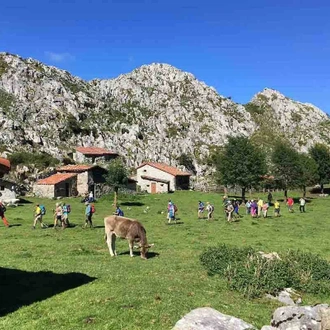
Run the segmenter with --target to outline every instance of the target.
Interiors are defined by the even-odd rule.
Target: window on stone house
[[[5,186],[0,186],[0,191],[4,191],[5,190]]]

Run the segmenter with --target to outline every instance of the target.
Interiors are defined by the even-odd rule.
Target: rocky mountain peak
[[[0,145],[2,151],[11,152],[18,150],[43,151],[61,159],[76,146],[99,146],[115,150],[126,157],[128,165],[133,167],[146,160],[165,162],[171,165],[179,165],[181,155],[188,155],[199,176],[208,171],[208,157],[215,147],[223,144],[229,135],[244,135],[259,139],[263,143],[268,139],[271,144],[276,135],[284,138],[301,150],[305,150],[315,142],[329,143],[329,121],[327,115],[316,107],[289,99],[277,91],[267,88],[253,97],[249,104],[244,106],[222,96],[213,88],[198,80],[191,74],[164,63],[154,63],[137,68],[131,72],[113,79],[85,81],[67,72],[31,59],[26,59],[6,53],[0,53],[0,122],[2,123]]]

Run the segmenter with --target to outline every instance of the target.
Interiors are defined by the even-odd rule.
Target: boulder
[[[272,318],[271,325],[277,329],[284,330],[323,330],[330,329],[330,307],[326,304],[321,304],[313,306],[291,306],[281,307],[275,310]]]
[[[249,324],[242,320],[235,317],[223,314],[214,309],[207,307],[198,308],[191,311],[178,321],[172,330],[241,330],[256,329],[253,325]]]
[[[275,299],[284,304],[287,305],[291,306],[300,305],[302,301],[301,297],[298,292],[290,288],[287,288],[283,290],[276,296],[270,295],[271,294],[266,294],[266,298]]]

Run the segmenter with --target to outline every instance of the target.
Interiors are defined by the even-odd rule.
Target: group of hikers
[[[55,209],[53,210],[54,218],[54,230],[58,226],[64,229],[70,226],[69,219],[69,214],[71,211],[71,206],[64,203],[56,203]],[[87,201],[85,203],[85,223],[83,227],[84,229],[88,226],[93,229],[93,216],[96,210],[94,203]],[[40,223],[41,228],[46,228],[49,226],[43,222],[43,217],[46,213],[46,209],[44,205],[37,204],[35,210],[35,216],[34,218],[33,229],[35,229],[38,222]],[[124,216],[124,213],[118,204],[114,213],[114,214],[120,216]]]
[[[244,201],[240,204],[238,200],[234,199],[233,201],[229,200],[227,196],[223,196],[223,204],[226,218],[228,222],[241,217],[239,213],[239,207],[245,207],[245,211],[246,215],[251,215],[252,218],[257,218],[262,217],[267,219],[269,208],[272,204],[272,193],[268,193],[267,202],[260,198],[248,200],[245,203]],[[273,204],[274,208],[274,216],[279,218],[280,214],[280,202],[276,199]],[[290,213],[294,212],[293,205],[294,207],[294,199],[291,197],[287,197],[286,204]],[[299,200],[299,210],[301,213],[305,213],[306,198],[302,197]]]

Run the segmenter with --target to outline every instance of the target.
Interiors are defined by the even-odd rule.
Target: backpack
[[[0,203],[0,212],[2,213],[6,212],[6,206],[5,208],[4,204]]]
[[[177,212],[178,210],[177,206],[175,204],[174,206],[174,211]]]
[[[95,213],[95,207],[93,203],[91,206],[91,214]]]
[[[39,206],[41,211],[41,215],[45,215],[46,213],[46,209],[44,205],[41,205]]]
[[[67,209],[67,213],[70,213],[71,211],[71,207],[68,203],[68,205],[66,205]]]

